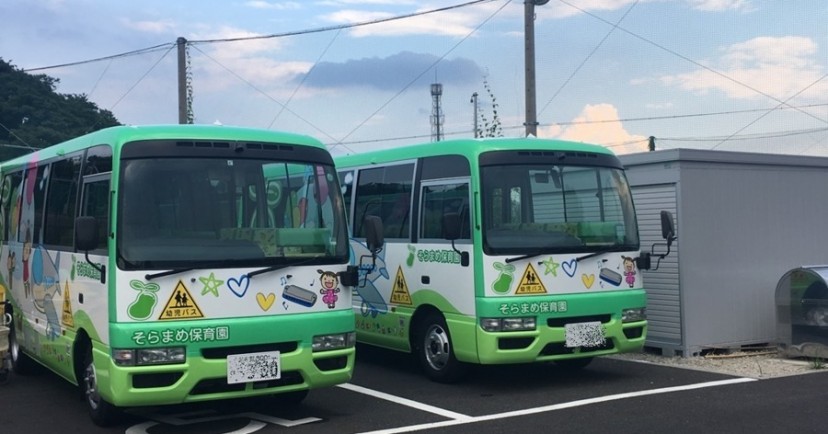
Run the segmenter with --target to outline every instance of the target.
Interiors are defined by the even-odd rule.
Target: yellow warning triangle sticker
[[[547,293],[547,291],[531,263],[529,263],[524,273],[516,290],[515,294],[542,294]]]
[[[61,320],[62,324],[73,329],[74,325],[73,315],[71,307],[71,298],[69,288],[68,279],[65,284],[64,293],[64,298],[62,310],[62,316]]]
[[[176,320],[185,319],[202,318],[203,314],[183,282],[179,281],[161,313],[159,320]]]
[[[401,266],[399,266],[394,280],[392,293],[391,294],[391,303],[412,305],[411,297],[409,291]]]

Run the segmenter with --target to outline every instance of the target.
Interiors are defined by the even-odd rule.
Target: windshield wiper
[[[174,269],[162,272],[147,274],[145,275],[145,279],[149,281],[156,278],[182,273],[193,270],[196,268],[190,267],[188,268],[182,268]]]
[[[542,255],[547,253],[546,249],[545,250],[540,251],[515,257],[507,258],[506,258],[505,262],[508,263],[530,258]]]
[[[325,257],[323,256],[315,256],[301,261],[284,264],[279,264],[266,267],[256,270],[250,272],[246,274],[249,279],[257,275],[279,270],[289,267],[302,265],[316,260]]]
[[[624,246],[617,246],[610,248],[596,251],[580,257],[576,258],[576,261],[579,262],[586,259],[601,255],[607,253],[623,251],[628,249]]]

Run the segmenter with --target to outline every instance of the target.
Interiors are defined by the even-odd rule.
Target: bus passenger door
[[[97,237],[98,245],[94,250],[90,250],[88,256],[91,263],[87,262],[83,252],[77,252],[74,259],[75,269],[75,279],[72,284],[72,302],[78,304],[76,308],[85,312],[89,317],[103,342],[108,343],[109,326],[108,328],[109,296],[106,285],[111,282],[114,286],[114,279],[111,272],[106,278],[106,283],[101,283],[101,275],[99,269],[103,266],[109,267],[109,247],[110,235],[114,232],[110,225],[110,173],[83,176],[79,215],[95,217],[98,231]]]
[[[420,194],[420,216],[418,228],[418,240],[411,252],[409,264],[411,268],[409,287],[434,290],[452,305],[440,308],[450,308],[458,312],[470,315],[474,314],[475,298],[473,265],[463,266],[460,260],[460,252],[467,252],[471,257],[473,248],[471,232],[473,218],[472,214],[473,210],[468,178],[456,178],[422,182]],[[452,247],[452,241],[447,239],[444,224],[444,216],[451,213],[458,214],[460,222],[460,235]]]

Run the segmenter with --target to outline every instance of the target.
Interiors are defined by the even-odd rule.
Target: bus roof
[[[598,145],[570,141],[520,137],[522,138],[498,138],[456,139],[419,144],[334,157],[337,167],[349,167],[400,161],[429,156],[446,155],[463,155],[475,162],[480,154],[491,151],[510,150],[529,150],[587,152],[614,155],[609,149]]]
[[[325,149],[325,145],[316,139],[305,135],[261,129],[216,125],[171,124],[165,125],[119,126],[102,129],[76,138],[71,139],[1,163],[0,168],[8,166],[16,166],[33,161],[41,161],[101,144],[108,144],[117,149],[125,143],[141,140],[169,139],[194,140],[262,141],[303,145]]]

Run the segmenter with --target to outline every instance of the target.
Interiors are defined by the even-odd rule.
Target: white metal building
[[[654,242],[656,254],[666,252],[660,230],[660,210],[673,212],[678,237],[669,256],[662,260],[658,269],[642,272],[648,295],[649,332],[646,346],[668,355],[693,356],[707,349],[732,348],[776,343],[775,290],[780,279],[788,270],[803,265],[828,264],[828,158],[817,157],[685,149],[673,149],[620,156],[632,188],[638,218],[643,250],[649,250]]]

